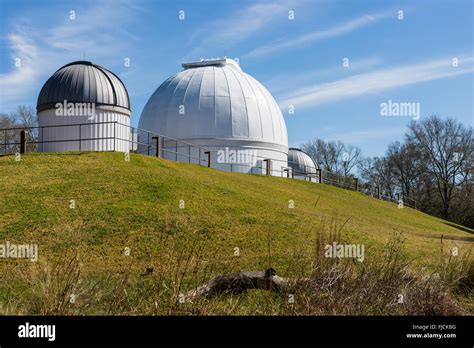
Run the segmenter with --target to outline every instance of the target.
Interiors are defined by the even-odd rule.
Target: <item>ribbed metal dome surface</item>
[[[272,143],[288,147],[286,124],[280,109],[273,97],[265,87],[252,77],[241,70],[237,63],[230,59],[214,60],[183,64],[184,70],[167,79],[152,95],[145,106],[140,118],[139,127],[154,132],[178,139],[220,139],[245,140]]]
[[[299,149],[294,148],[290,148],[288,154],[288,164],[292,171],[294,175],[301,174],[317,174],[317,166],[308,154]]]
[[[130,103],[128,93],[123,83],[114,73],[103,67],[88,61],[77,61],[68,64],[57,70],[47,81],[42,88],[39,95],[37,103],[37,112],[55,108],[56,103],[61,103],[65,100],[69,103],[94,103],[98,106],[107,106],[120,109],[121,112],[130,115]]]

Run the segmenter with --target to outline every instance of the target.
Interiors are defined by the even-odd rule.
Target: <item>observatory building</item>
[[[251,173],[265,173],[269,168],[269,173],[280,176],[287,167],[288,149],[287,131],[284,119],[279,107],[272,95],[264,86],[251,76],[242,71],[238,64],[233,59],[223,58],[182,64],[183,70],[170,77],[160,85],[147,102],[139,120],[139,128],[181,141],[198,145],[211,150],[212,167],[229,171]],[[176,160],[197,163],[206,158],[204,149],[186,146],[176,141],[164,139],[162,147],[163,157]],[[141,138],[140,143],[148,141]]]
[[[120,79],[108,69],[87,61],[78,61],[65,65],[57,70],[46,82],[42,88],[37,101],[37,109],[39,129],[38,135],[39,143],[39,151],[46,152],[78,151],[115,151],[128,152],[130,147],[130,117],[131,113],[129,97],[126,88]]]
[[[294,148],[290,148],[288,155],[288,165],[291,169],[291,173],[293,178],[304,180],[306,181],[319,182],[317,166],[310,156],[306,153],[300,149]]]

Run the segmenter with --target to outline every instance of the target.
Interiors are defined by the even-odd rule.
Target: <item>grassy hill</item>
[[[282,276],[293,276],[296,271],[303,276],[310,276],[317,239],[365,245],[365,261],[354,264],[374,265],[374,272],[386,262],[388,245],[394,240],[404,247],[399,262],[409,263],[412,272],[435,272],[453,247],[457,247],[461,256],[469,254],[473,244],[473,231],[406,207],[399,209],[396,204],[375,199],[362,194],[326,185],[273,177],[224,172],[199,166],[132,154],[128,162],[121,153],[68,153],[64,154],[24,154],[19,162],[12,156],[0,157],[0,243],[36,243],[39,247],[39,260],[35,263],[23,260],[0,259],[0,271],[4,276],[0,281],[0,313],[37,313],[98,314],[111,313],[140,314],[163,314],[182,313],[176,297],[207,279],[226,272],[263,270],[272,265]],[[282,313],[274,308],[275,294],[257,292],[238,297],[239,305],[232,305],[232,297],[212,300],[212,309],[203,312],[233,314]],[[72,304],[63,298],[67,294],[78,298]],[[195,313],[192,304],[185,303],[187,313]],[[462,265],[471,265],[472,259],[467,256]],[[166,301],[160,296],[167,293]]]

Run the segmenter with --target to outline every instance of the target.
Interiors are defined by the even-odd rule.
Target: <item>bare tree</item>
[[[333,169],[332,171],[337,173],[339,174],[343,174],[343,165],[342,163],[343,159],[343,155],[345,151],[345,146],[343,142],[341,141],[332,141],[327,143],[331,156],[333,164]]]
[[[387,153],[387,157],[393,166],[394,172],[393,172],[395,179],[401,190],[403,195],[408,197],[412,197],[420,179],[421,161],[422,155],[414,143],[401,143],[397,141],[389,145]]]
[[[351,145],[345,145],[344,144],[342,158],[337,162],[340,162],[342,166],[342,174],[347,177],[352,170],[352,169],[356,167],[361,159],[361,152],[360,148],[355,147]]]
[[[449,219],[452,199],[454,190],[468,180],[470,167],[472,166],[472,159],[474,152],[474,145],[472,128],[466,128],[460,123],[453,119],[448,119],[444,121],[440,118],[436,116],[432,116],[420,122],[413,121],[409,126],[409,131],[407,135],[407,141],[417,147],[422,155],[422,159],[426,164],[429,174],[433,177],[437,191],[442,202],[442,214],[444,218]]]
[[[4,154],[11,153],[12,151],[12,145],[9,144],[14,141],[12,141],[12,135],[13,137],[12,131],[6,130],[15,126],[15,119],[9,115],[7,114],[2,113],[1,115],[0,113],[0,129],[2,129],[0,132],[0,154]]]
[[[17,123],[24,127],[36,127],[38,123],[36,114],[32,108],[30,106],[20,105],[12,116],[17,120]]]
[[[361,179],[365,180],[365,181],[369,182],[373,181],[374,177],[374,158],[368,157],[360,160],[357,167],[358,167],[358,171]]]
[[[18,144],[14,145],[14,143],[19,143],[19,138],[20,130],[11,130],[11,128],[23,127],[27,128],[28,132],[27,138],[28,142],[34,142],[37,138],[37,128],[33,128],[37,126],[37,117],[35,112],[32,107],[20,105],[15,112],[13,112],[9,115],[5,113],[0,114],[0,129],[5,129],[0,132],[0,153],[10,153],[18,151]],[[30,144],[33,146],[36,144]]]
[[[393,164],[385,157],[375,157],[362,159],[358,163],[358,168],[359,174],[368,187],[369,191],[373,192],[373,187],[378,187],[380,194],[393,198],[396,188],[394,175],[393,174]]]
[[[345,176],[349,176],[351,170],[355,168],[361,156],[361,150],[358,148],[351,145],[346,145],[340,141],[333,141],[327,142],[321,139],[316,139],[310,141],[302,146],[303,150],[310,155],[320,168],[328,172],[337,173]]]
[[[329,172],[334,172],[336,170],[335,148],[328,143],[323,140],[319,139],[309,140],[306,144],[302,145],[302,149],[315,161],[319,168]]]

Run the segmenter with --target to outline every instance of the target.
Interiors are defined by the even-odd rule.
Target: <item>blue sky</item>
[[[380,104],[387,101],[420,103],[421,118],[434,114],[457,119],[466,125],[473,125],[474,97],[473,0],[440,1],[436,0],[404,1],[295,1],[291,0],[273,1],[193,0],[189,1],[50,1],[0,0],[0,112],[11,112],[20,104],[35,106],[37,96],[42,85],[53,72],[66,63],[85,58],[111,69],[123,80],[129,92],[132,105],[132,125],[137,126],[140,114],[148,98],[165,79],[181,69],[181,62],[223,56],[239,59],[242,69],[263,83],[272,93],[281,107],[287,123],[290,146],[297,146],[312,138],[339,140],[360,147],[366,156],[382,155],[390,142],[402,139],[411,117],[381,117]],[[21,58],[21,67],[15,67],[15,58]],[[288,114],[288,105],[294,105],[294,114]],[[70,11],[75,11],[76,19],[70,20]],[[131,67],[123,65],[126,58],[130,59]],[[399,10],[403,11],[403,20],[398,20]],[[344,58],[348,58],[349,66],[343,67]],[[458,58],[459,65],[453,66],[453,58]],[[184,20],[179,19],[180,11],[184,11]],[[294,19],[289,19],[289,11],[293,11]]]

